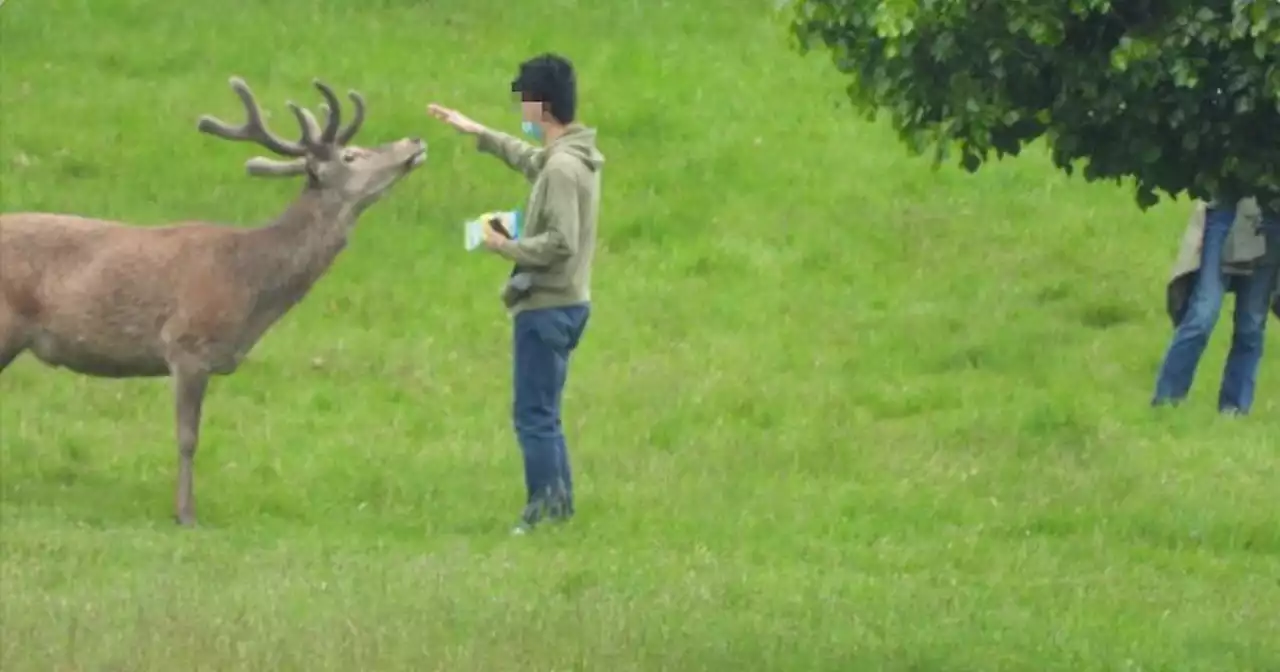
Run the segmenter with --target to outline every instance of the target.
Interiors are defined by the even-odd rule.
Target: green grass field
[[[211,387],[196,470],[200,528],[183,531],[170,522],[176,458],[170,389],[166,381],[93,381],[22,358],[0,377],[0,670],[201,670],[652,670],[903,671],[1280,670],[1280,360],[1266,361],[1253,417],[1225,421],[1214,410],[1231,313],[1214,336],[1189,407],[1159,414],[1146,406],[1170,328],[1163,311],[1164,283],[1190,209],[1184,201],[1140,213],[1127,190],[1062,177],[1038,150],[972,176],[910,156],[887,129],[854,118],[827,60],[788,52],[784,30],[766,2],[409,0],[315,1],[9,0],[0,10],[0,210],[57,210],[151,224],[194,218],[253,224],[275,217],[300,186],[244,176],[242,162],[260,150],[196,133],[200,113],[242,118],[227,77],[244,75],[283,132],[294,133],[285,100],[319,106],[311,77],[365,93],[370,115],[360,142],[422,134],[432,145],[429,162],[365,215],[351,245],[311,295],[266,336],[242,370]],[[518,61],[547,48],[567,53],[579,67],[583,120],[599,128],[607,165],[592,324],[572,369],[565,408],[580,508],[574,523],[519,539],[506,535],[523,501],[522,473],[509,419],[509,322],[495,296],[508,268],[495,258],[462,251],[461,221],[523,200],[522,180],[423,112],[435,100],[509,131],[519,127],[507,87]]]

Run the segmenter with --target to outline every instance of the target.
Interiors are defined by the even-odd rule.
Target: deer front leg
[[[4,303],[4,299],[0,297],[0,372],[4,371],[27,347],[26,339],[23,333],[23,328],[15,311]]]
[[[193,486],[193,461],[197,449],[203,402],[209,379],[208,373],[187,373],[179,371],[174,374],[177,437],[179,464],[176,491],[176,522],[184,526],[193,526],[195,522],[195,512]]]

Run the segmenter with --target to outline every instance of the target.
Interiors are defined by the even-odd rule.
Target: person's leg
[[[514,388],[512,413],[515,432],[522,452],[527,492],[525,522],[531,526],[538,522],[550,491],[557,478],[557,443],[555,431],[556,408],[557,354],[542,336],[539,322],[546,318],[537,311],[524,311],[516,315],[514,321]]]
[[[1263,352],[1265,329],[1270,313],[1271,300],[1279,268],[1273,264],[1259,264],[1250,276],[1241,278],[1234,313],[1234,327],[1231,347],[1225,367],[1219,397],[1219,411],[1225,413],[1247,414],[1252,404],[1258,369]]]
[[[547,514],[559,517],[564,516],[567,484],[563,479],[568,466],[561,429],[559,404],[567,374],[568,353],[576,344],[579,333],[575,312],[570,309],[553,308],[520,312],[515,319],[516,363],[513,419],[524,457],[528,500],[521,522],[525,529],[533,527]]]
[[[583,305],[566,309],[570,319],[570,338],[566,352],[565,365],[559,382],[556,403],[556,408],[563,412],[563,392],[567,379],[568,361],[581,340],[589,318],[589,305]],[[564,515],[568,517],[573,515],[574,509],[572,471],[561,418],[557,414],[556,431],[558,439],[558,471],[564,495]]]
[[[1273,297],[1280,279],[1280,218],[1264,217],[1262,230],[1267,244],[1267,254],[1255,263],[1254,271],[1237,295],[1233,341],[1224,374],[1218,406],[1221,412],[1245,415],[1251,410],[1258,371],[1264,350],[1266,326],[1270,318]]]
[[[567,441],[563,429],[562,422],[558,419],[556,425],[556,430],[558,438],[557,453],[557,461],[559,480],[562,487],[566,506],[565,515],[570,516],[574,513],[572,471],[568,452]],[[562,403],[558,406],[563,409]]]
[[[1235,217],[1235,207],[1229,208],[1207,208],[1205,216],[1205,231],[1201,252],[1200,269],[1185,312],[1172,338],[1158,374],[1153,404],[1177,403],[1186,397],[1191,387],[1199,361],[1220,313],[1225,286],[1222,270],[1223,247]]]
[[[558,353],[552,384],[554,391],[553,441],[554,445],[554,476],[549,495],[549,516],[555,519],[565,520],[572,515],[572,485],[569,473],[567,449],[562,422],[562,407],[563,391],[567,378],[568,350]]]

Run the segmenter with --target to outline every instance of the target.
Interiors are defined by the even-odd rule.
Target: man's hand
[[[498,249],[509,239],[486,224],[483,228],[484,237],[483,242],[487,249],[494,251]]]
[[[484,126],[455,110],[433,103],[426,108],[431,115],[449,125],[458,131],[467,134],[474,135],[486,129]]]

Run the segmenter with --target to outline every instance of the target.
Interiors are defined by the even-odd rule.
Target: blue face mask
[[[522,130],[525,134],[538,140],[542,140],[543,136],[541,126],[533,122],[527,120],[522,122]]]

